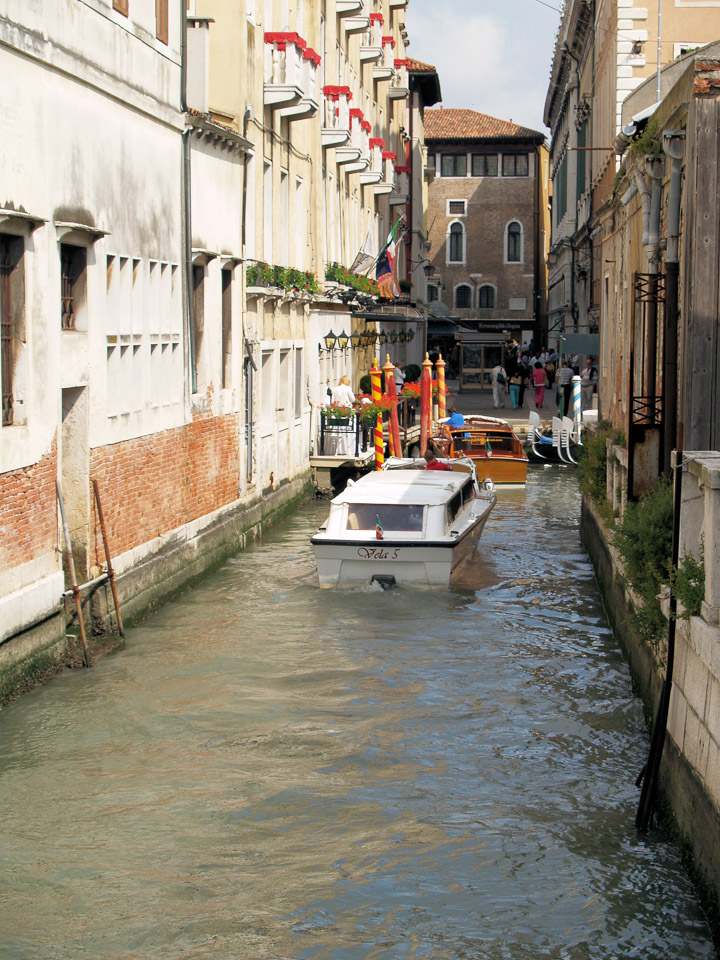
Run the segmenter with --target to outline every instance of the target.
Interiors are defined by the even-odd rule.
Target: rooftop
[[[447,109],[442,108],[424,111],[425,140],[448,140],[501,139],[524,140],[530,139],[539,142],[544,142],[545,137],[543,133],[469,109]]]

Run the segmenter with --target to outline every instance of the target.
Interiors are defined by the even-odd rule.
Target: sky
[[[442,95],[442,105],[446,108],[469,108],[549,134],[543,123],[543,108],[547,91],[555,38],[560,19],[561,0],[455,0],[410,0],[405,19],[410,41],[408,55],[417,60],[434,65],[438,71]]]

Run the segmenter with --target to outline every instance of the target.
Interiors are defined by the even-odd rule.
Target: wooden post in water
[[[389,444],[391,456],[402,457],[402,449],[400,439],[397,405],[395,405],[390,409],[389,424]],[[386,393],[392,398],[397,398],[397,391],[394,376],[394,366],[391,361],[388,353],[387,360],[382,369],[385,376],[385,383]]]
[[[102,508],[97,480],[93,479],[92,482],[95,498],[103,542],[106,562],[108,579],[110,583],[116,615],[119,635],[124,637],[124,632],[115,582],[114,570],[113,570],[104,517]]]
[[[377,416],[375,421],[374,430],[375,470],[381,470],[384,463],[384,439],[382,411]],[[377,366],[377,362],[374,357],[372,368],[370,372],[371,380],[372,398],[373,404],[379,404],[382,398],[381,379],[381,371]]]
[[[446,365],[440,353],[436,362],[438,391],[438,417],[443,420],[447,415],[446,398],[445,369]]]
[[[431,372],[432,364],[429,358],[429,354],[426,352],[425,359],[422,364],[421,387],[420,403],[421,415],[420,449],[421,455],[425,452],[431,432],[431,415],[432,393]]]
[[[79,626],[84,658],[84,667],[90,667],[88,655],[87,642],[83,617],[80,593],[75,568],[70,533],[66,517],[61,483],[59,478],[56,482],[56,490],[66,546],[73,593],[76,605]]]

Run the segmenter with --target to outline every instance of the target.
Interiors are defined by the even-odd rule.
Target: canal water
[[[579,501],[574,475],[557,470],[533,471],[525,492],[502,493],[481,541],[479,561],[465,590],[376,589],[318,590],[308,538],[328,510],[322,502],[304,508],[258,544],[128,635],[127,649],[86,671],[69,672],[0,713],[0,957],[27,960],[255,960],[403,960],[409,958],[500,960],[715,957],[710,935],[676,849],[658,832],[642,838],[634,831],[635,778],[648,750],[642,711],[604,616],[591,569],[578,539]]]

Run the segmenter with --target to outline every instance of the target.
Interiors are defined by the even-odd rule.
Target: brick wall
[[[50,452],[33,465],[22,469],[0,473],[0,572],[54,550],[57,545],[58,516],[56,503],[57,443],[54,439]]]
[[[213,417],[205,415],[182,427],[124,442],[96,448],[91,451],[91,477],[98,481],[111,552],[117,555],[237,500],[239,479],[238,440],[239,423],[236,415]]]

